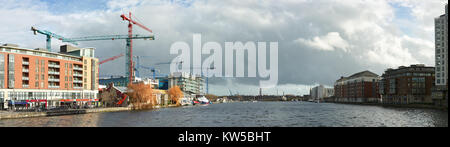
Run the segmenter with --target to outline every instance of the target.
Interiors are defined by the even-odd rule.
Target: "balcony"
[[[83,71],[83,68],[81,67],[76,67],[74,66],[73,68],[74,70]]]
[[[29,65],[29,62],[28,61],[24,61],[23,60],[22,65]]]
[[[48,86],[48,88],[53,89],[59,89],[61,87],[57,86]]]
[[[82,74],[74,73],[73,76],[76,77],[83,77],[83,75]]]
[[[74,87],[74,89],[83,89],[83,87]]]
[[[60,68],[60,65],[54,64],[49,64],[48,67],[51,68]]]
[[[27,81],[29,80],[29,77],[22,77],[22,80]]]
[[[29,73],[29,69],[26,69],[24,68],[23,67],[22,72],[27,73]]]
[[[29,88],[29,85],[22,85],[22,88]]]
[[[49,82],[60,82],[60,79],[48,79]]]
[[[49,71],[48,74],[53,75],[60,75],[60,72],[54,71]]]
[[[82,84],[83,82],[80,80],[74,80],[73,83],[78,83]]]

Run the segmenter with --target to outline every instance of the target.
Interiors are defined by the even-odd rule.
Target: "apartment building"
[[[436,67],[435,71],[436,81],[436,85],[440,85],[444,86],[448,84],[448,8],[446,4],[445,9],[445,14],[444,14],[437,18],[435,18],[435,47]]]
[[[383,103],[392,104],[401,104],[424,103],[431,103],[431,90],[435,80],[434,67],[427,67],[421,64],[416,65],[412,65],[408,67],[401,66],[397,69],[387,69],[383,75],[382,74],[382,79],[379,84],[380,86],[380,93],[382,96]]]
[[[23,48],[13,45],[4,45],[0,47],[0,101],[2,109],[26,109],[38,107],[43,108],[51,108],[66,105],[73,106],[92,105],[98,102],[97,96],[98,94],[98,59],[94,58],[94,48],[78,48],[67,46],[62,46],[60,53],[50,52],[40,49],[29,49]]]
[[[334,96],[334,89],[332,88],[328,88],[323,85],[318,85],[320,86],[317,86],[311,89],[310,92],[311,98],[316,99],[320,99],[327,98],[333,96]]]
[[[204,81],[202,77],[200,76],[196,76],[189,73],[181,72],[174,72],[176,73],[171,73],[168,78],[169,80],[169,88],[171,88],[175,86],[179,86],[181,90],[186,94],[184,95],[200,95],[204,93],[203,90]]]
[[[435,87],[433,87],[432,97],[435,105],[448,107],[448,5],[445,5],[445,14],[444,14],[437,18],[435,18],[435,74]]]
[[[379,91],[378,82],[381,78],[376,74],[369,71],[364,71],[352,75],[348,77],[342,77],[335,82],[334,86],[334,90],[336,101],[341,102],[378,102],[380,98]]]

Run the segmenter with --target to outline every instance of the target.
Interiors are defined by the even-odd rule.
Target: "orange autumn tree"
[[[175,102],[177,106],[180,106],[181,105],[180,101],[183,96],[183,92],[181,90],[178,86],[177,86],[170,88],[168,91],[168,92],[170,99],[172,102],[173,103]]]
[[[130,101],[133,107],[133,109],[148,109],[153,108],[154,105],[156,105],[156,98],[154,94],[153,95],[153,90],[151,86],[152,85],[142,84],[144,83],[140,83],[138,84],[131,84],[129,85],[127,90],[127,94],[130,98]]]

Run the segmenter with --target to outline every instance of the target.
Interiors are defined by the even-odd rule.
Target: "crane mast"
[[[129,83],[130,85],[133,81],[134,74],[133,57],[133,45],[132,47],[133,40],[131,39],[127,39],[127,46],[126,50],[127,58],[126,69],[124,70],[128,71],[126,73],[126,77],[127,75],[129,79]],[[152,30],[137,22],[133,20],[132,19],[132,14],[130,11],[128,17],[123,14],[120,16],[123,20],[124,21],[128,21],[128,32],[129,38],[131,38],[133,30],[133,25],[136,25],[152,33]]]

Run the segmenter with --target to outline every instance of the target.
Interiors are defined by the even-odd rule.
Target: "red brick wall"
[[[48,89],[48,77],[49,79],[48,71],[48,67],[49,61],[55,61],[60,63],[60,88],[55,90],[75,90],[69,86],[67,89],[65,87],[65,83],[72,84],[73,80],[71,82],[69,77],[73,75],[73,67],[73,65],[71,70],[72,74],[72,75],[66,75],[68,76],[68,80],[66,83],[65,78],[66,74],[65,73],[65,63],[74,64],[81,64],[82,66],[82,62],[72,61],[53,58],[44,57],[28,55],[19,54],[11,53],[3,53],[5,56],[5,89],[7,85],[6,76],[8,75],[7,68],[8,61],[6,57],[10,54],[14,54],[15,58],[15,83],[14,88],[21,89]],[[23,88],[22,85],[22,65],[23,57],[29,58],[29,88]],[[44,76],[44,80],[41,79],[41,69],[39,69],[39,87],[35,87],[35,82],[37,81],[35,78],[36,74],[37,74],[35,70],[40,67],[40,63],[39,63],[39,67],[36,67],[36,59],[38,59],[41,63],[41,59],[45,61],[44,68],[45,69]],[[41,82],[44,82],[44,88],[41,88]]]

